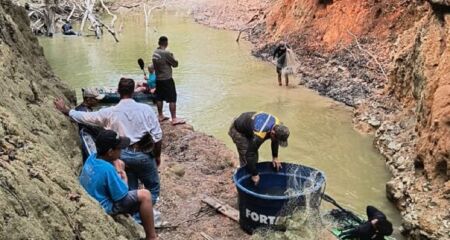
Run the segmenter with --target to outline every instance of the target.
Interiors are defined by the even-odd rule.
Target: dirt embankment
[[[62,115],[55,111],[52,102],[53,96],[64,96],[73,101],[74,95],[51,71],[36,37],[32,35],[24,8],[15,7],[9,0],[1,0],[0,5],[0,78],[0,227],[0,239],[114,239],[137,238],[142,230],[128,219],[120,218],[116,221],[104,214],[99,204],[88,196],[78,183],[78,172],[81,163],[76,128]]]
[[[354,122],[357,128],[363,131],[376,133],[375,145],[386,158],[387,164],[394,177],[387,185],[387,195],[401,211],[404,220],[402,231],[412,239],[441,239],[450,238],[450,185],[449,181],[450,127],[450,73],[449,40],[450,2],[435,0],[423,1],[406,1],[296,0],[260,1],[259,5],[251,0],[235,2],[227,0],[220,3],[207,4],[197,8],[194,14],[198,22],[222,28],[244,30],[248,33],[247,38],[255,44],[254,54],[265,59],[269,58],[277,40],[286,40],[296,52],[300,62],[298,77],[301,84],[316,90],[321,94],[355,107]]]
[[[450,47],[450,2],[446,6],[438,4],[429,5],[426,14],[411,28],[401,34],[394,49],[393,56],[393,66],[387,94],[391,94],[402,103],[403,110],[401,114],[395,115],[387,121],[386,126],[399,126],[403,121],[407,122],[400,133],[400,137],[393,139],[400,145],[398,151],[387,150],[388,160],[398,167],[392,170],[394,178],[388,185],[388,195],[400,208],[404,213],[404,227],[415,236],[424,236],[437,239],[450,238],[450,184],[449,180],[450,170]],[[377,131],[377,142],[384,151],[389,147],[389,143],[379,140],[386,134]],[[412,151],[401,153],[406,148]],[[431,1],[442,3],[446,1]],[[412,133],[403,137],[408,132]]]

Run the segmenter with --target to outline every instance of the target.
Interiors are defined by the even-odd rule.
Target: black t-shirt
[[[280,67],[283,65],[284,65],[286,58],[287,45],[285,46],[283,45],[279,45],[275,50],[273,54],[273,58],[277,59],[277,66]]]
[[[380,211],[374,207],[372,206],[367,206],[366,212],[368,217],[368,221],[358,226],[351,231],[349,236],[360,239],[361,240],[384,240],[384,236],[376,231],[371,223],[372,219],[386,219],[386,216]]]
[[[63,32],[67,32],[71,30],[72,28],[72,26],[70,24],[66,23],[62,26]]]

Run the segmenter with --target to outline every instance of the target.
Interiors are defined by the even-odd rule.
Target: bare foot
[[[161,115],[158,117],[159,121],[160,122],[161,122],[165,121],[169,119],[170,118],[163,115]]]
[[[176,119],[172,119],[172,125],[174,125],[185,124],[185,120],[178,118],[174,118]]]

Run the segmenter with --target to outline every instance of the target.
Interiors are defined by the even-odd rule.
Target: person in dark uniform
[[[273,59],[276,60],[276,71],[278,75],[278,80],[279,86],[282,86],[282,69],[285,65],[286,61],[286,53],[288,46],[284,41],[281,41],[273,53]],[[289,83],[289,79],[287,74],[285,74],[285,83],[287,87]]]
[[[62,31],[63,29],[62,33],[65,35],[75,35],[77,34],[73,31],[72,26],[69,21],[66,20],[64,25],[62,27]]]
[[[106,96],[103,94],[99,94],[97,90],[91,88],[87,88],[82,90],[83,100],[83,102],[75,108],[76,111],[91,112],[92,112],[94,107],[98,105],[99,100],[103,99]],[[80,135],[81,138],[81,132],[83,129],[95,139],[99,133],[100,132],[105,129],[99,127],[93,126],[80,123],[78,123]],[[88,150],[87,150],[83,144],[82,145],[82,150],[83,164],[89,156]]]
[[[392,223],[388,221],[384,213],[372,206],[367,206],[366,213],[367,211],[368,221],[360,225],[350,229],[343,231],[339,236],[340,238],[345,239],[350,239],[371,240],[383,240],[385,236],[390,236],[393,231]]]
[[[228,133],[237,147],[241,167],[246,167],[248,172],[253,176],[251,178],[255,185],[259,183],[259,175],[255,165],[258,161],[258,149],[266,140],[271,139],[271,146],[273,161],[273,165],[278,171],[281,167],[281,164],[278,160],[278,146],[286,147],[288,144],[287,140],[289,136],[289,129],[280,122],[278,118],[270,114],[262,112],[245,112],[235,119],[231,125]]]

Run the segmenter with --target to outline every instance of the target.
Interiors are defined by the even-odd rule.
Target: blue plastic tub
[[[264,162],[256,164],[260,175],[260,182],[256,187],[251,180],[250,175],[245,168],[239,168],[234,175],[233,179],[236,185],[238,193],[238,200],[240,217],[239,218],[239,223],[242,229],[249,233],[253,233],[257,228],[264,227],[269,227],[278,230],[284,230],[285,228],[280,220],[290,214],[297,207],[304,207],[307,203],[307,194],[309,201],[309,207],[316,208],[320,206],[321,195],[325,188],[325,177],[323,172],[317,170],[306,166],[286,163],[281,164],[283,168],[278,172],[275,172],[271,162]],[[300,185],[307,184],[310,186],[308,192],[300,191],[286,196],[285,191],[292,186],[293,179]],[[288,209],[284,208],[287,203],[289,203]],[[309,180],[313,175],[314,181]],[[316,171],[316,174],[311,174]]]

